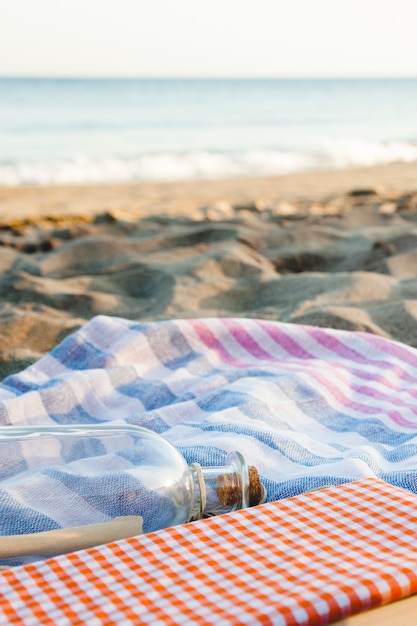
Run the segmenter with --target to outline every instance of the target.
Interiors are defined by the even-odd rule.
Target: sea
[[[196,79],[0,78],[0,185],[70,184],[151,181],[170,181],[284,174],[319,169],[365,166],[417,159],[417,79]]]

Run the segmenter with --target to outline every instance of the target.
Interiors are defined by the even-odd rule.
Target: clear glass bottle
[[[178,450],[162,436],[142,427],[113,423],[97,425],[6,427],[0,428],[0,537],[23,535],[96,524],[103,524],[127,516],[138,516],[142,517],[143,533],[209,516],[228,512],[265,502],[266,493],[255,467],[248,467],[240,452],[229,453],[224,466],[215,467],[201,467],[197,464],[188,465]]]

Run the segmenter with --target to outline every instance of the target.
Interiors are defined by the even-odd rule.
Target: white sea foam
[[[43,160],[19,161],[0,164],[0,186],[56,184],[119,183],[153,181],[176,181],[194,179],[215,179],[233,177],[276,175],[326,168],[338,168],[391,163],[397,161],[409,162],[417,160],[417,144],[403,142],[381,142],[349,139],[348,140],[315,142],[306,152],[262,149],[233,152],[190,151],[182,154],[172,153],[155,153],[126,158],[117,157],[95,158],[79,155],[72,158]]]
[[[368,140],[352,139],[350,140],[343,140],[329,144],[324,143],[324,155],[326,156],[330,166],[337,167],[362,166],[370,166],[378,164],[386,164],[398,161],[411,162],[417,159],[417,144],[398,141],[386,142],[381,142]]]

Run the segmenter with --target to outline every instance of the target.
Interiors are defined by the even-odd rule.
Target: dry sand
[[[293,175],[284,177],[155,184],[0,188],[0,379],[30,364],[94,315],[105,314],[147,321],[170,318],[220,316],[257,317],[336,328],[368,331],[417,346],[417,163],[359,169]]]

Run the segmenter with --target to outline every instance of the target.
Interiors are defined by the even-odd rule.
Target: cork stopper
[[[249,476],[249,506],[255,506],[259,504],[263,498],[264,492],[261,482],[259,474],[257,470],[254,466],[249,466],[248,470]]]
[[[224,507],[231,507],[236,504],[237,504],[240,499],[241,487],[237,482],[237,478],[235,474],[222,474],[217,478],[216,485],[216,494],[219,501]]]
[[[241,503],[242,497],[242,487],[236,475],[237,474],[221,474],[216,481],[216,493],[220,503],[226,507],[232,507]],[[263,498],[264,492],[257,469],[253,466],[248,466],[249,486],[249,496],[248,500],[249,506],[255,506],[259,504]]]

